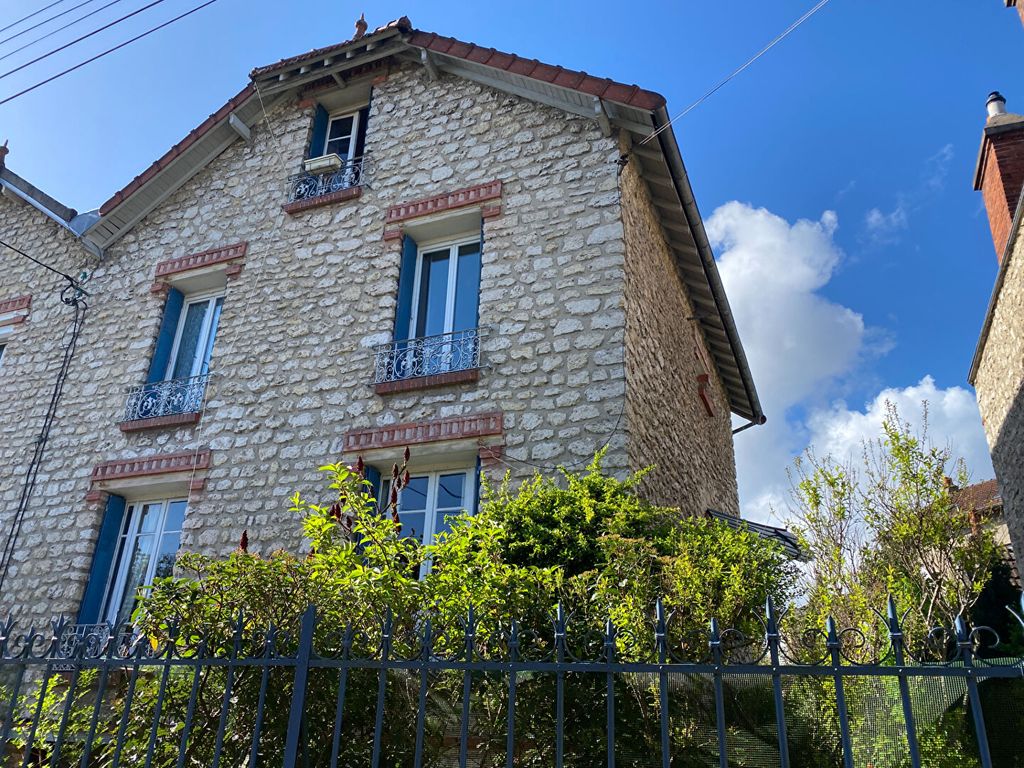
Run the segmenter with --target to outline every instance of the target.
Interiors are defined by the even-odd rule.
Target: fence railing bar
[[[981,764],[981,768],[989,768],[993,766],[977,680],[973,675],[969,675],[967,681],[968,697],[973,720]],[[973,639],[967,630],[962,616],[957,616],[955,623],[955,631],[960,654],[965,666],[969,671],[973,671],[974,667]]]
[[[162,709],[166,694],[167,685],[171,669],[170,665],[164,665],[160,681],[156,703],[154,707],[153,721],[147,747],[145,763],[145,768],[151,768],[156,746]]]
[[[559,666],[556,672],[556,733],[555,768],[563,768],[564,754],[564,712],[565,682],[563,666],[565,661],[566,641],[566,620],[563,605],[558,603],[555,627],[555,640],[556,660]]]
[[[780,763],[780,768],[789,768],[790,764],[787,729],[785,720],[784,703],[782,684],[782,676],[780,672],[780,648],[781,638],[774,606],[770,596],[766,603],[766,641],[768,645],[770,657],[774,703],[777,728]]]
[[[270,665],[264,665],[261,672],[260,685],[255,716],[248,764],[248,768],[256,768],[258,759],[260,739],[262,732],[265,704],[269,681]],[[268,631],[264,654],[267,658],[273,651],[273,626]]]
[[[723,661],[723,654],[720,630],[716,619],[712,618],[710,625],[710,647],[715,668],[713,675],[713,682],[715,702],[718,757],[719,768],[728,768],[727,739],[724,703],[724,688],[721,668]]]
[[[212,768],[218,768],[221,758],[231,702],[231,697],[236,667],[230,663],[227,667],[217,732],[215,740]],[[236,627],[233,638],[230,660],[236,660],[239,654],[242,639],[243,625],[243,618],[241,613],[237,620]]]
[[[94,695],[95,699],[87,733],[83,745],[83,752],[79,764],[80,768],[88,768],[94,741],[106,693],[107,682],[109,675],[109,666],[103,666],[100,670],[96,691]],[[108,655],[113,652],[113,642],[111,641]],[[3,738],[6,744],[6,733]]]
[[[203,673],[203,667],[196,666],[194,670],[182,733],[179,745],[179,753],[175,768],[184,768],[188,744],[194,721],[194,716]],[[197,651],[197,655],[205,655],[206,646],[205,641],[200,641]]]
[[[283,764],[285,768],[295,768],[297,760],[308,678],[309,666],[316,622],[316,610],[314,605],[309,605],[302,618],[298,649],[294,664],[294,677],[291,706],[288,721]]]
[[[470,705],[472,678],[472,671],[467,669],[463,674],[463,685],[462,706],[460,722],[459,768],[467,768],[468,752]],[[464,648],[465,658],[468,663],[472,663],[474,657],[475,647],[476,619],[474,611],[470,608],[467,619],[464,640]]]
[[[519,643],[519,631],[518,622],[513,620],[510,627],[509,642],[509,652],[510,664],[508,673],[509,677],[509,685],[506,733],[506,768],[513,768],[515,757],[515,717],[517,674],[514,665],[518,657]]]
[[[667,621],[662,602],[659,600],[656,606],[656,632],[655,636],[658,659],[660,727],[661,764],[662,768],[670,768],[671,756],[670,750],[669,725],[668,675],[665,669],[668,659]]]
[[[420,680],[415,736],[414,759],[413,764],[414,768],[421,768],[423,763],[424,735],[428,688],[428,680],[429,668],[427,663],[432,652],[432,623],[429,617],[425,621],[422,636]],[[332,763],[332,768],[336,767]]]
[[[841,662],[841,645],[833,618],[829,616],[826,621],[827,644],[834,672],[834,680],[836,701],[844,768],[854,768],[853,754]]]
[[[46,666],[38,695],[38,700],[36,704],[35,711],[26,741],[25,753],[22,768],[28,768],[34,745],[36,734],[42,713],[45,697],[49,687],[50,679],[53,673],[53,664],[49,662]]]
[[[62,716],[52,750],[50,762],[51,768],[57,768],[60,763],[60,759],[67,727],[74,704],[74,699],[77,689],[81,670],[75,665],[64,699]]]
[[[381,648],[373,743],[371,759],[371,768],[379,768],[380,764],[387,682],[389,670],[388,661],[390,656],[393,626],[393,612],[388,608],[382,628]]]
[[[129,679],[129,683],[125,699],[124,708],[119,725],[115,742],[115,747],[111,764],[112,768],[117,768],[120,764],[121,756],[125,741],[135,691],[138,679],[144,647],[142,639],[137,639],[134,651],[134,660]]]
[[[609,671],[606,676],[606,728],[607,750],[607,768],[615,768],[615,677],[613,672]],[[610,663],[614,662],[616,650],[616,631],[613,622],[609,619],[606,623],[604,644],[605,648],[605,660]]]
[[[904,667],[905,660],[904,653],[904,638],[894,601],[890,595],[888,602],[886,619],[898,680],[898,684],[907,738],[911,768],[921,768],[921,761],[909,687]]]
[[[27,666],[23,664],[16,673],[15,681],[12,687],[12,691],[8,703],[5,720],[2,732],[0,735],[0,765],[5,765],[7,761],[7,748],[10,738],[16,714],[18,699],[25,675]]]

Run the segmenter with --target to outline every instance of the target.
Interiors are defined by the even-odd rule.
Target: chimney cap
[[[368,25],[365,19],[365,14],[362,12],[360,18],[355,23],[355,35],[354,39],[361,39],[366,33]]]
[[[989,118],[997,115],[1006,113],[1005,105],[1006,101],[1005,97],[998,91],[994,91],[989,94],[986,102],[986,106]]]

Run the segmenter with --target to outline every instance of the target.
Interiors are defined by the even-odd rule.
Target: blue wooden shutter
[[[365,478],[371,483],[371,487],[369,491],[373,498],[377,500],[379,508],[381,502],[380,498],[381,490],[381,473],[374,467],[367,465],[365,467]]]
[[[167,370],[177,328],[184,301],[184,297],[181,291],[171,288],[168,292],[162,321],[147,378],[147,384],[163,380]]]
[[[318,104],[314,113],[312,134],[308,153],[306,157],[318,157],[323,155],[327,134],[329,119],[328,113],[323,106]]]
[[[355,138],[355,145],[352,154],[354,158],[362,157],[365,151],[365,142],[367,133],[369,110],[368,106],[359,111],[357,134]]]
[[[417,257],[418,249],[417,243],[406,234],[403,238],[403,248],[398,287],[397,305],[395,318],[394,335],[395,341],[409,338]]]
[[[481,459],[478,454],[475,467],[476,479],[474,489],[475,489],[473,507],[469,512],[473,515],[479,514],[480,496],[482,465]]]
[[[107,586],[116,555],[117,547],[124,520],[126,505],[125,499],[121,496],[109,495],[95,548],[91,567],[85,591],[78,613],[78,623],[99,623]]]

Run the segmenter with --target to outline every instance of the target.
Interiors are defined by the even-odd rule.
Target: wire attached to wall
[[[0,558],[0,594],[2,594],[23,525],[28,506],[36,486],[39,472],[59,405],[85,321],[87,308],[84,291],[69,276],[59,273],[70,282],[61,292],[60,301],[74,310],[70,336],[65,346],[61,366],[57,374],[41,430],[36,440],[34,450],[25,474],[21,495]],[[29,256],[22,254],[52,271],[57,271]]]

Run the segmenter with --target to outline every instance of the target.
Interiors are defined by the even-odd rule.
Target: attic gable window
[[[315,108],[310,141],[303,164],[303,172],[289,179],[289,200],[284,209],[290,214],[309,208],[357,197],[365,179],[366,160],[364,156],[369,106],[356,110],[349,109],[331,113],[321,104]]]

